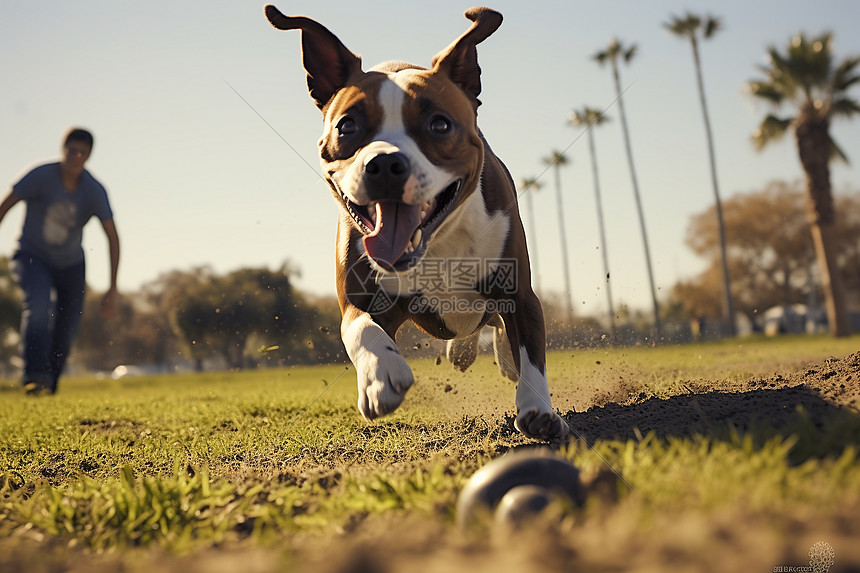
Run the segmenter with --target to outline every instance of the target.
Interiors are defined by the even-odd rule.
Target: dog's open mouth
[[[367,205],[358,205],[352,202],[338,189],[342,200],[347,210],[364,236],[363,242],[367,256],[375,262],[379,267],[388,271],[404,271],[415,265],[425,253],[427,242],[433,233],[451,212],[461,192],[463,180],[459,179],[447,187],[432,200],[420,205],[412,205],[398,201],[386,201],[372,202]]]

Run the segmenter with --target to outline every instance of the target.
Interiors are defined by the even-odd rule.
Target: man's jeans
[[[23,384],[34,382],[55,392],[58,379],[62,371],[80,322],[86,290],[84,262],[68,268],[58,269],[20,250],[13,258],[13,267],[16,278],[24,294],[21,333],[24,367]]]

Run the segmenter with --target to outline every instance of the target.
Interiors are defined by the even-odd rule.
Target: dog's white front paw
[[[369,420],[391,413],[402,403],[405,394],[414,382],[412,371],[400,353],[395,343],[388,334],[365,313],[354,320],[343,332],[343,341],[348,354],[357,371],[358,399],[358,407],[363,417]]]
[[[368,349],[354,360],[358,376],[358,408],[364,418],[371,420],[383,416],[392,412],[400,405],[407,391],[415,381],[411,370],[406,362],[396,349],[392,341],[390,346],[386,346],[377,354]]]

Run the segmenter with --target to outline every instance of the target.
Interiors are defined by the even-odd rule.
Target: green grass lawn
[[[22,395],[15,382],[0,383],[0,571],[232,571],[365,571],[507,570],[516,567],[593,571],[764,571],[809,565],[809,547],[824,541],[835,550],[833,572],[860,569],[860,464],[857,457],[860,416],[845,387],[823,392],[796,376],[817,371],[823,359],[848,357],[860,347],[860,338],[786,337],[672,347],[574,350],[551,353],[547,361],[553,400],[580,438],[557,453],[580,467],[591,490],[584,509],[536,523],[512,536],[498,531],[464,535],[454,525],[457,494],[473,472],[494,457],[529,444],[512,428],[514,385],[501,378],[486,354],[465,375],[433,360],[411,360],[417,380],[399,411],[370,425],[357,414],[354,370],[344,365],[236,372],[151,376],[121,379],[64,378],[57,396],[33,398]],[[842,373],[819,379],[858,388],[860,374]],[[792,402],[799,391],[806,402]]]

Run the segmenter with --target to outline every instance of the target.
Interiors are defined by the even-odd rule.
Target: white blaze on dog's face
[[[382,270],[402,270],[415,264],[426,250],[426,244],[452,211],[477,187],[483,163],[483,144],[477,128],[474,102],[443,74],[403,64],[385,64],[371,70],[338,92],[324,111],[324,132],[319,144],[322,171],[364,236],[363,244],[368,255]]]

